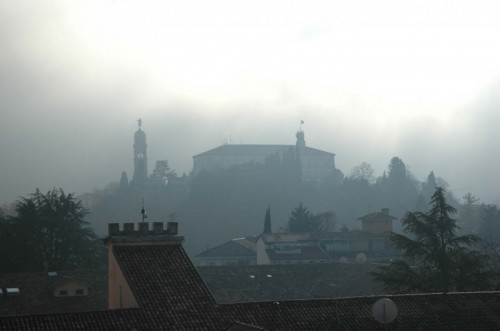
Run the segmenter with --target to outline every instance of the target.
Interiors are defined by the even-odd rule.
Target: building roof
[[[108,291],[107,276],[107,270],[79,270],[77,271],[59,271],[55,273],[40,272],[18,273],[0,274],[0,288],[19,288],[20,295],[12,296],[4,295],[0,297],[0,316],[11,315],[53,313],[104,310],[107,308],[107,295]],[[55,297],[52,292],[58,287],[67,283],[84,284],[88,289],[88,294],[84,296]]]
[[[168,325],[170,329],[176,330],[187,329],[191,330],[220,327],[214,312],[215,302],[203,281],[192,264],[181,245],[153,245],[151,246],[120,246],[114,247],[114,252],[141,308],[151,316],[152,321],[159,330]],[[154,315],[161,311],[161,318]]]
[[[381,211],[369,213],[369,214],[360,217],[356,220],[370,221],[379,220],[394,220],[398,218],[390,215],[389,214],[389,209],[383,208],[382,207]]]
[[[212,149],[193,156],[193,158],[201,156],[215,155],[219,156],[240,155],[246,155],[250,156],[259,155],[266,157],[275,153],[283,153],[291,149],[295,151],[296,145],[279,145],[235,144],[225,144]],[[329,155],[333,156],[336,154],[305,146],[307,147],[300,148],[300,152],[305,155]]]
[[[316,240],[315,236],[310,233],[264,233],[259,237],[266,243],[280,243],[308,241],[314,241]]]
[[[277,262],[278,261],[298,261],[321,260],[331,260],[331,257],[324,251],[320,247],[314,246],[309,247],[300,247],[300,253],[282,253],[272,250],[266,250],[266,252],[271,261]]]
[[[382,239],[386,238],[382,235],[378,235],[367,231],[357,230],[349,230],[351,231],[329,232],[321,232],[317,234],[318,240],[344,240],[365,239]]]
[[[273,154],[277,152],[281,153],[291,148],[295,148],[295,145],[272,145],[232,144],[225,144],[193,156],[194,157],[209,155],[253,155],[258,154],[266,156]]]
[[[195,256],[198,257],[256,257],[256,252],[248,247],[245,247],[244,244],[237,240],[230,240],[230,241],[207,250]]]
[[[374,282],[369,272],[377,270],[377,265],[370,263],[329,263],[325,264],[300,264],[278,265],[212,266],[205,266],[197,268],[217,302],[222,303],[259,301],[267,301],[272,300],[277,301],[299,299],[332,298],[382,294],[383,290],[381,284]]]
[[[232,239],[235,241],[245,241],[245,240],[255,244],[257,241],[259,237],[260,236],[247,236],[245,237]]]
[[[385,296],[393,301],[398,308],[398,316],[392,323],[383,328],[372,316],[372,306],[381,296],[338,299],[334,300],[324,299],[231,304],[224,307],[240,318],[240,322],[261,326],[267,330],[378,330],[382,329],[395,330],[497,330],[500,325],[498,293],[457,293],[455,294],[434,294]]]
[[[91,312],[0,317],[0,330],[178,330],[228,330],[237,323],[269,330],[323,330],[332,329],[355,330],[378,330],[382,327],[371,315],[372,304],[381,297],[369,297],[338,299],[294,300],[228,304],[217,304],[197,271],[180,245],[172,243],[166,244],[152,243],[148,245],[133,244],[129,246],[114,246],[112,251],[137,301],[139,308]],[[386,328],[399,330],[432,329],[492,330],[500,328],[499,302],[500,292],[474,293],[409,295],[390,296],[399,309],[399,316]]]

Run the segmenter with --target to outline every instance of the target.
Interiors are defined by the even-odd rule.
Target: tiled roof
[[[268,330],[380,330],[381,325],[371,317],[371,306],[380,297],[370,297],[339,299],[299,300],[228,304],[216,304],[205,284],[180,245],[176,244],[161,245],[157,243],[149,245],[115,246],[113,252],[140,306],[135,309],[94,312],[0,317],[0,330],[186,330],[226,330],[238,323],[252,327],[258,327]],[[412,330],[458,329],[467,330],[494,330],[500,328],[499,303],[500,296],[498,292],[488,293],[405,295],[389,297],[396,303],[400,315],[385,329]]]
[[[305,146],[307,147],[301,149],[300,151],[301,155],[313,155],[322,156],[326,154],[327,155],[335,156],[335,154],[317,149],[309,147]]]
[[[26,330],[27,331],[64,331],[81,330],[106,331],[121,330],[125,331],[138,330],[154,330],[144,313],[139,309],[125,309],[121,310],[114,310],[91,312],[52,314],[10,316],[0,317],[0,331]]]
[[[51,276],[46,272],[14,273],[0,274],[0,288],[19,288],[21,294],[17,296],[12,296],[3,295],[0,299],[0,315],[35,314],[70,312],[102,310],[107,309],[107,296],[108,292],[107,281],[107,270],[79,270],[77,271],[59,271],[54,275]],[[55,297],[52,292],[56,287],[69,282],[84,284],[89,288],[88,295],[84,296],[62,297]]]
[[[244,237],[244,239],[249,241],[253,243],[256,243],[259,237],[260,236],[248,236]]]
[[[229,327],[226,331],[259,331],[265,330],[265,329],[247,324],[239,322],[235,322],[234,324]]]
[[[310,241],[314,241],[317,239],[310,233],[264,233],[259,237],[266,243],[270,243],[289,242]]]
[[[222,303],[260,301],[272,300],[276,301],[296,299],[304,299],[348,297],[367,295],[374,295],[383,293],[382,286],[374,281],[368,273],[376,270],[377,266],[370,263],[359,264],[355,263],[329,263],[325,264],[301,264],[279,265],[228,266],[210,267],[206,266],[197,268],[217,302]]]
[[[247,303],[223,305],[226,310],[241,322],[259,326],[269,330],[416,330],[498,330],[500,326],[499,303],[500,297],[498,293],[459,293],[455,294],[436,294],[385,296],[393,301],[398,308],[399,313],[395,321],[383,328],[372,316],[371,307],[380,297],[369,297],[349,298],[333,300],[326,299]]]
[[[266,250],[266,252],[271,261],[289,261],[298,260],[296,261],[305,260],[329,260],[331,259],[329,255],[319,247],[315,246],[307,247],[305,246],[300,248],[301,252],[299,253],[281,253],[270,250]]]
[[[386,214],[382,211],[376,211],[378,212],[373,212],[369,214],[360,217],[356,220],[363,220],[367,221],[378,220],[394,220],[398,218],[388,214],[388,210]]]
[[[196,155],[192,157],[196,157],[206,155],[251,155],[260,154],[266,156],[273,154],[277,152],[281,153],[291,148],[295,148],[295,145],[273,145],[239,144],[225,144],[227,145],[222,145],[202,153]]]
[[[249,257],[256,256],[256,252],[233,240],[232,240],[223,244],[216,246],[201,253],[195,256],[198,257],[240,257],[238,256]]]
[[[254,155],[258,154],[265,157],[273,154],[277,152],[280,153],[286,152],[288,150],[293,149],[295,152],[296,145],[279,145],[235,144],[229,144],[225,145],[222,145],[212,149],[193,156],[194,157],[209,155],[222,155],[226,156],[231,155]],[[336,154],[305,146],[299,151],[305,155],[330,155],[334,156]]]
[[[129,283],[140,306],[150,318],[158,329],[182,330],[222,329],[215,310],[216,304],[208,289],[187,255],[181,245],[168,245],[130,246],[114,246],[114,253]]]

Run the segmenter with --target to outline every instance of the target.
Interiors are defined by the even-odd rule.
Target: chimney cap
[[[135,223],[128,222],[123,224],[123,228],[121,231],[119,223],[112,223],[108,224],[108,231],[109,229],[108,237],[104,239],[104,243],[110,240],[114,242],[122,242],[147,243],[153,242],[158,243],[163,241],[168,243],[181,242],[183,241],[183,237],[178,235],[178,222],[168,222],[166,229],[164,226],[164,222],[153,222],[151,228],[148,222],[137,222],[138,226],[136,228]]]

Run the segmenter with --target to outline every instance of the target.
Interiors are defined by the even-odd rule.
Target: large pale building
[[[250,163],[257,163],[264,164],[267,159],[277,156],[284,160],[291,162],[296,162],[300,168],[301,175],[304,182],[320,182],[331,176],[331,178],[336,178],[338,171],[335,166],[335,154],[306,146],[303,130],[299,130],[296,134],[296,145],[259,145],[227,144],[223,145],[197,155],[193,156],[193,174],[197,175],[203,170],[210,172],[220,169],[226,169],[232,166]]]

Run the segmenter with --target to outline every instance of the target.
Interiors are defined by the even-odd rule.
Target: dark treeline
[[[260,234],[263,230],[266,207],[271,207],[273,232],[285,231],[291,211],[301,203],[315,214],[330,212],[335,214],[337,228],[345,226],[349,229],[360,228],[358,217],[388,207],[391,214],[400,218],[408,211],[425,211],[437,186],[446,186],[446,182],[432,173],[423,181],[418,181],[411,173],[403,161],[397,157],[391,158],[386,171],[376,178],[372,167],[365,162],[355,167],[346,177],[338,170],[322,183],[305,183],[301,181],[300,167],[291,154],[280,155],[269,156],[264,164],[250,163],[212,172],[203,171],[195,176],[178,176],[163,163],[158,164],[148,182],[142,186],[126,185],[126,181],[83,196],[84,203],[91,211],[88,219],[100,235],[105,234],[107,223],[114,221],[136,221],[140,219],[141,204],[143,199],[150,221],[165,221],[168,215],[175,213],[182,233],[187,237],[185,245],[190,253],[197,253],[212,245],[216,245],[235,237]],[[466,229],[479,230],[479,204],[471,194],[463,206],[449,192],[447,198],[450,204],[459,209],[458,222]],[[402,229],[400,223],[395,222],[395,231]],[[471,218],[470,213],[477,216]]]
[[[55,189],[45,194],[37,191],[0,212],[0,248],[3,253],[0,259],[0,269],[17,271],[82,268],[102,265],[102,245],[89,227],[94,228],[98,236],[105,236],[109,222],[140,221],[142,201],[148,214],[148,221],[165,221],[175,219],[180,222],[181,233],[186,237],[185,246],[192,255],[201,252],[210,245],[216,245],[233,238],[248,235],[257,235],[270,228],[273,232],[288,231],[324,231],[356,229],[360,227],[359,216],[388,207],[392,215],[402,218],[408,212],[423,212],[429,209],[429,202],[437,187],[445,185],[444,180],[435,177],[432,171],[424,182],[417,181],[400,158],[392,158],[385,173],[377,178],[368,162],[354,167],[349,175],[345,176],[338,172],[322,183],[305,183],[301,181],[298,164],[287,159],[286,153],[283,157],[273,155],[263,164],[248,164],[212,172],[201,172],[198,176],[178,175],[169,169],[167,161],[160,161],[145,185],[131,185],[123,175],[121,182],[82,196],[80,203],[71,195]],[[495,269],[500,263],[500,211],[497,206],[483,204],[469,192],[460,204],[449,192],[446,197],[449,204],[457,209],[456,219],[459,234],[475,233],[481,238],[477,248],[493,257],[489,262]],[[395,231],[401,231],[401,222],[395,222]]]
[[[106,264],[106,254],[102,243],[84,219],[88,212],[72,194],[65,194],[62,189],[54,189],[46,193],[42,193],[37,189],[34,193],[22,198],[15,203],[14,215],[5,215],[0,211],[0,272],[48,271],[104,268]]]

